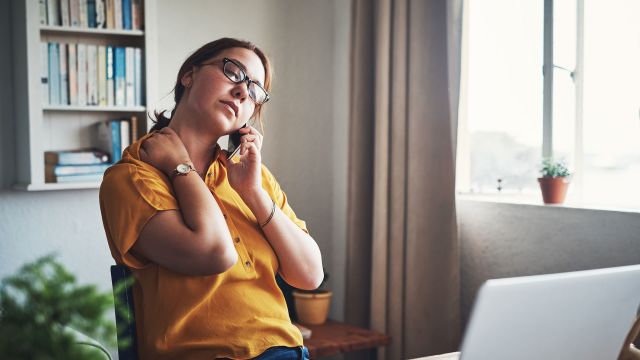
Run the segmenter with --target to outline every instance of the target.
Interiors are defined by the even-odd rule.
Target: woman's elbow
[[[223,241],[219,243],[212,242],[200,250],[197,262],[197,275],[205,276],[216,275],[225,272],[235,265],[238,260],[238,255],[229,238],[229,242]]]

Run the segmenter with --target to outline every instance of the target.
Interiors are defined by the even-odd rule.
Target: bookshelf
[[[150,125],[147,119],[147,113],[153,111],[154,105],[151,100],[157,99],[157,80],[148,74],[157,74],[156,2],[152,0],[142,0],[142,8],[143,30],[104,29],[45,25],[40,24],[39,0],[13,0],[11,4],[12,10],[12,33],[14,113],[16,128],[16,189],[30,191],[96,189],[100,187],[100,182],[45,183],[45,171],[44,152],[52,150],[63,150],[95,147],[93,129],[94,124],[103,121],[134,116],[138,118],[138,134],[144,134]],[[141,106],[61,105],[43,103],[43,97],[41,81],[41,68],[43,60],[47,65],[49,59],[42,58],[40,45],[44,42],[52,42],[121,47],[134,47],[142,49],[141,78]]]

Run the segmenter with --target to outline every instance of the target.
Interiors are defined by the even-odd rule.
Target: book
[[[126,106],[126,99],[125,95],[126,87],[126,66],[125,62],[126,58],[125,53],[125,48],[121,47],[114,47],[114,77],[115,99],[115,106]]]
[[[125,120],[121,120],[120,123],[120,143],[121,147],[120,150],[121,155],[127,147],[131,144],[131,140],[130,125],[129,121]]]
[[[103,164],[81,165],[65,165],[49,164],[45,164],[45,176],[81,175],[100,173],[104,172],[112,164],[108,163]]]
[[[107,106],[107,91],[106,58],[106,47],[101,44],[98,48],[98,60],[97,64],[98,72],[97,76],[98,78],[98,105],[103,106]]]
[[[87,22],[89,27],[92,28],[96,28],[96,0],[86,0],[87,2]]]
[[[139,106],[143,105],[142,92],[143,85],[142,82],[142,48],[135,48],[134,53],[134,81],[135,101],[135,105]]]
[[[106,18],[106,27],[110,29],[114,29],[115,28],[114,9],[114,1],[116,0],[105,0],[106,4],[105,3],[106,10],[105,8]]]
[[[120,126],[120,121],[114,120],[103,121],[96,124],[96,143],[98,148],[109,153],[111,156],[112,163],[118,162],[121,158]]]
[[[48,24],[47,15],[47,10],[48,12],[47,5],[47,0],[39,0],[39,7],[40,25],[46,25]]]
[[[135,55],[133,47],[126,47],[125,50],[125,102],[127,106],[135,106],[135,91],[134,84],[135,80],[134,67],[134,57]]]
[[[59,0],[60,2],[60,12],[61,22],[62,26],[70,26],[70,15],[69,8],[70,4],[69,0]]]
[[[103,180],[104,171],[99,173],[87,174],[76,175],[50,176],[49,177],[45,176],[45,181],[48,183],[59,183],[82,182],[99,182]]]
[[[122,29],[123,27],[122,20],[123,16],[122,9],[122,0],[115,0],[113,1],[114,5],[114,28],[117,29]]]
[[[111,106],[115,105],[114,72],[114,51],[112,46],[106,46],[106,76],[107,98],[107,105]]]
[[[79,0],[70,0],[69,8],[70,18],[70,25],[73,27],[80,27],[80,23],[79,4]]]
[[[110,158],[107,152],[93,148],[88,148],[84,149],[69,150],[57,151],[45,151],[45,164],[64,165],[88,165],[105,164],[109,163]]]
[[[141,0],[131,0],[131,9],[132,25],[132,29],[137,30],[142,30],[143,26],[142,9],[142,5]]]
[[[96,0],[96,28],[105,28],[106,24],[106,22],[105,5],[104,0]]]
[[[48,25],[51,26],[59,26],[60,24],[59,11],[59,5],[58,0],[47,0],[47,15]]]
[[[131,4],[131,0],[122,0],[122,23],[123,29],[132,29],[132,23]]]
[[[130,120],[131,132],[131,143],[132,143],[138,140],[138,120],[137,116],[132,116]]]
[[[78,9],[80,22],[80,27],[84,28],[88,27],[88,9],[87,11],[88,4],[88,0],[78,0],[79,5]]]
[[[69,104],[74,105],[78,105],[78,101],[77,68],[77,58],[76,49],[77,47],[75,43],[69,43],[68,46],[68,71],[69,93]]]
[[[41,86],[41,96],[43,105],[47,105],[50,103],[49,98],[49,72],[48,68],[49,64],[49,46],[47,42],[41,42],[41,45],[40,49],[41,53],[40,58],[40,64]]]
[[[50,104],[55,105],[60,104],[60,75],[59,71],[60,67],[59,62],[59,48],[57,43],[50,42],[49,45],[49,94]]]
[[[60,87],[60,104],[65,105],[69,105],[68,92],[69,78],[68,74],[67,51],[67,44],[63,43],[59,43],[59,55]]]
[[[83,106],[87,105],[87,44],[78,43],[77,46],[77,97],[78,105]]]
[[[97,61],[98,61],[97,54],[97,45],[89,44],[87,47],[87,105],[98,105],[98,84]]]

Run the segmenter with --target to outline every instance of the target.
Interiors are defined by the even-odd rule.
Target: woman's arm
[[[173,176],[173,171],[178,163],[191,163],[184,145],[176,133],[167,127],[146,140],[141,149],[141,159],[164,172],[172,181],[174,191],[180,210],[161,211],[151,218],[145,226],[133,247],[133,251],[152,261],[177,272],[192,275],[209,275],[224,272],[237,262],[237,253],[233,245],[229,230],[221,210],[203,180],[193,170],[186,175]]]

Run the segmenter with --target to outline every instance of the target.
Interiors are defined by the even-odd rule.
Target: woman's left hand
[[[252,125],[239,130],[242,135],[239,154],[239,161],[235,162],[223,155],[222,158],[227,169],[228,179],[231,186],[242,197],[248,196],[256,193],[262,190],[261,171],[261,149],[263,140],[263,136]]]

